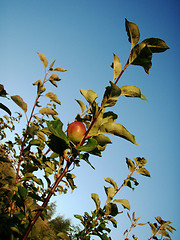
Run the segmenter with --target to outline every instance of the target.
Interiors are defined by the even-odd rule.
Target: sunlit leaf
[[[127,97],[137,97],[143,100],[147,100],[144,95],[141,94],[141,91],[138,87],[134,86],[126,85],[128,86],[124,86],[120,87],[121,91],[121,95],[125,95]]]
[[[96,99],[98,96],[94,91],[90,90],[86,90],[80,89],[81,94],[84,96],[88,103],[93,104],[93,103]]]
[[[61,104],[57,96],[55,96],[57,95],[51,92],[49,92],[44,95],[49,98],[50,98],[50,99],[58,104]]]
[[[121,63],[119,58],[116,54],[112,54],[114,55],[114,61],[113,66],[114,72],[114,76],[113,80],[117,78],[119,75],[121,71],[122,67],[122,63]]]
[[[104,187],[107,197],[107,199],[106,203],[112,202],[111,201],[113,198],[115,194],[115,189],[111,187]]]
[[[129,210],[130,210],[130,205],[128,200],[126,199],[118,199],[120,200],[116,200],[112,201],[115,203],[119,203],[125,208]]]
[[[117,185],[115,181],[113,179],[109,178],[104,178],[105,181],[109,183],[114,187],[115,191],[117,190]]]
[[[128,167],[129,171],[129,172],[133,172],[135,169],[135,165],[133,161],[127,158],[126,159],[126,163]]]
[[[114,135],[124,138],[129,141],[137,145],[138,145],[135,139],[134,135],[133,135],[122,125],[118,123],[112,122],[108,122],[106,123],[102,125],[101,125],[100,129],[101,133],[113,134]]]
[[[82,113],[84,112],[86,108],[84,103],[82,101],[75,99],[80,106],[81,110],[81,114]]]
[[[39,55],[40,59],[42,62],[45,68],[48,66],[48,61],[44,54],[42,53],[36,53]]]
[[[140,167],[141,168],[137,169],[136,173],[138,173],[145,176],[150,177],[150,173],[149,172],[146,168]]]
[[[56,60],[55,60],[50,64],[49,69],[49,70],[53,70],[52,69]]]
[[[67,70],[61,67],[58,67],[54,69],[54,71],[58,71],[63,72],[67,71]]]
[[[11,96],[11,99],[25,112],[27,112],[27,105],[19,95],[13,95],[15,96]]]
[[[96,209],[97,211],[101,208],[100,207],[101,202],[100,202],[98,194],[94,193],[93,194],[92,192],[91,197],[94,201],[96,205]]]
[[[125,20],[125,25],[128,37],[128,39],[131,44],[131,48],[137,44],[140,38],[140,34],[138,26],[134,23],[133,22],[129,22],[126,18]]]
[[[43,107],[45,108],[40,109],[39,113],[47,115],[58,115],[58,113],[54,110],[47,107]]]

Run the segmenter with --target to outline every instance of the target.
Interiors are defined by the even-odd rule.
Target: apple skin
[[[80,142],[85,134],[86,133],[86,129],[85,125],[81,122],[76,121],[71,123],[68,126],[67,130],[67,134],[70,140],[76,144]]]

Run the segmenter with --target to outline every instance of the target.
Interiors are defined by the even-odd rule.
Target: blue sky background
[[[179,2],[171,0],[133,1],[108,0],[101,1],[93,0],[89,1],[83,0],[71,1],[53,0],[55,1],[37,0],[26,1],[0,0],[0,83],[4,85],[7,92],[11,95],[20,95],[28,105],[29,113],[35,97],[36,89],[31,84],[39,79],[43,79],[44,69],[36,52],[43,52],[51,63],[56,58],[56,66],[65,67],[68,71],[59,75],[62,79],[57,89],[49,84],[49,91],[54,91],[60,99],[62,104],[58,109],[59,115],[64,124],[64,131],[68,122],[72,122],[79,111],[79,106],[73,99],[84,100],[79,91],[79,88],[96,91],[100,102],[105,88],[113,78],[113,71],[110,67],[114,53],[118,55],[124,65],[129,55],[130,47],[125,29],[125,18],[137,24],[140,30],[142,40],[149,37],[158,37],[166,41],[171,50],[158,54],[154,54],[152,59],[153,65],[148,76],[141,67],[131,66],[126,70],[118,85],[137,85],[149,101],[145,102],[138,99],[121,98],[113,110],[119,115],[117,122],[122,124],[135,135],[140,146],[136,146],[120,138],[111,137],[113,144],[108,146],[102,158],[92,156],[91,161],[96,169],[95,171],[84,163],[73,172],[76,176],[75,182],[78,187],[74,192],[54,198],[57,204],[57,213],[71,219],[75,223],[80,223],[73,218],[73,214],[80,214],[94,210],[94,203],[90,197],[92,192],[98,193],[102,204],[106,201],[104,189],[104,177],[112,177],[120,186],[128,173],[125,161],[126,156],[131,159],[139,156],[148,159],[147,168],[153,177],[149,178],[136,175],[140,183],[134,192],[129,189],[124,189],[119,193],[118,198],[128,198],[131,205],[131,213],[135,210],[137,217],[141,216],[141,222],[154,221],[154,216],[160,216],[166,220],[171,220],[173,226],[178,230],[172,235],[172,239],[180,240],[179,226],[180,220],[179,216],[180,212],[179,204],[180,200],[179,181],[179,136],[180,132],[179,123],[179,102],[180,98],[179,91],[179,44],[180,40],[179,27]],[[118,215],[118,229],[113,229],[111,235],[113,240],[122,239],[122,233],[130,224],[129,220],[123,215]],[[151,231],[148,227],[140,227],[134,233],[141,239],[147,239]],[[2,98],[3,103],[8,105],[14,112],[20,110],[15,104]]]

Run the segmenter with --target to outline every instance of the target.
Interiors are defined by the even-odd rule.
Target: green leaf
[[[92,192],[91,197],[94,201],[96,205],[96,209],[97,211],[101,208],[100,207],[101,202],[100,202],[98,194],[94,193],[93,194]]]
[[[118,213],[118,208],[116,204],[112,203],[107,203],[109,204],[105,205],[105,214],[107,215],[116,216]]]
[[[97,142],[96,139],[92,138],[89,138],[87,144],[86,144],[82,146],[78,146],[75,148],[79,151],[89,152],[93,151],[96,147],[97,146]]]
[[[148,162],[147,161],[144,157],[138,157],[134,159],[137,165],[137,166],[141,167],[146,166],[144,165]]]
[[[58,67],[53,70],[55,71],[63,72],[67,71],[67,70],[61,67]]]
[[[150,173],[149,172],[146,168],[140,167],[141,168],[137,169],[136,173],[138,173],[145,176],[150,177]]]
[[[112,134],[123,138],[133,143],[134,144],[138,145],[135,139],[134,135],[133,135],[122,125],[118,123],[112,122],[109,122],[102,124],[100,128],[100,132],[103,133]]]
[[[93,103],[96,99],[98,96],[94,91],[90,90],[86,90],[80,89],[81,94],[83,95],[89,104],[93,104]]]
[[[27,112],[27,105],[19,95],[13,95],[15,96],[11,96],[11,99],[25,112]]]
[[[20,185],[18,187],[18,191],[19,195],[23,198],[26,198],[27,196],[27,190],[24,186]]]
[[[144,96],[144,95],[141,94],[141,90],[137,87],[136,86],[132,86],[126,85],[128,86],[124,86],[120,87],[121,91],[121,95],[125,95],[127,97],[137,97],[143,100],[147,100],[146,99]]]
[[[62,239],[67,240],[69,240],[69,237],[65,234],[66,233],[60,232],[56,235]]]
[[[81,114],[82,113],[84,112],[86,108],[84,103],[82,101],[75,99],[80,106],[81,110]]]
[[[131,48],[137,44],[140,38],[140,34],[138,26],[134,23],[133,22],[129,22],[126,18],[125,20],[125,25],[128,37],[128,39],[131,44]]]
[[[152,53],[158,53],[166,51],[168,48],[169,50],[169,48],[164,40],[157,38],[148,38],[142,41],[142,42],[146,44],[150,49]]]
[[[4,104],[0,103],[0,108],[7,112],[11,117],[11,112],[8,107],[7,108]]]
[[[149,74],[149,69],[151,68],[152,64],[151,60],[152,58],[152,53],[150,49],[144,42],[142,42],[136,45],[136,46],[132,48],[131,53],[129,59],[129,64],[142,66],[147,74],[148,72]]]
[[[104,187],[107,197],[107,199],[106,203],[110,203],[113,198],[115,194],[115,189],[111,187],[106,188],[108,187]]]
[[[126,199],[121,199],[117,200],[114,200],[113,203],[119,203],[125,208],[129,210],[130,210],[130,205],[128,200]]]
[[[40,146],[41,145],[41,141],[38,139],[34,139],[30,141],[29,144],[31,145]]]
[[[83,159],[84,160],[95,170],[95,169],[92,165],[88,159],[89,158],[89,154],[87,153],[83,153],[85,154],[79,154],[79,160]]]
[[[66,135],[63,131],[62,129],[63,123],[59,120],[55,120],[53,121],[46,121],[48,127],[52,134],[59,138],[64,142],[66,146],[69,146],[70,144],[68,139]]]
[[[122,63],[121,63],[119,58],[116,54],[112,54],[114,55],[114,61],[113,66],[114,72],[114,76],[113,80],[117,78],[119,75],[121,71],[122,67]]]
[[[101,105],[101,107],[111,107],[115,105],[121,93],[121,91],[119,87],[115,84],[111,82],[110,81],[111,86],[107,86],[105,91]]]
[[[40,109],[39,113],[47,115],[58,115],[58,114],[55,110],[48,108],[50,107],[45,107],[41,109]]]
[[[103,146],[107,144],[108,144],[112,143],[110,139],[106,136],[104,134],[100,134],[94,137],[95,140],[96,138],[96,140],[98,144],[98,145]]]
[[[118,188],[116,183],[113,179],[109,178],[104,178],[105,181],[109,183],[113,186],[115,191],[118,189],[116,188]]]
[[[127,158],[126,159],[126,163],[128,167],[129,171],[129,172],[133,172],[135,169],[135,165],[133,161]]]
[[[55,96],[57,95],[51,92],[47,92],[49,93],[45,94],[46,97],[50,98],[50,99],[58,104],[61,104],[57,96]]]
[[[48,66],[48,61],[44,54],[42,53],[36,53],[40,56],[39,57],[43,64],[45,68]]]

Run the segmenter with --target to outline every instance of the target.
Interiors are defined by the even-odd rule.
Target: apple
[[[81,122],[76,121],[71,123],[68,126],[67,130],[67,134],[70,140],[76,144],[80,142],[85,134],[86,133],[86,129],[85,125]]]

